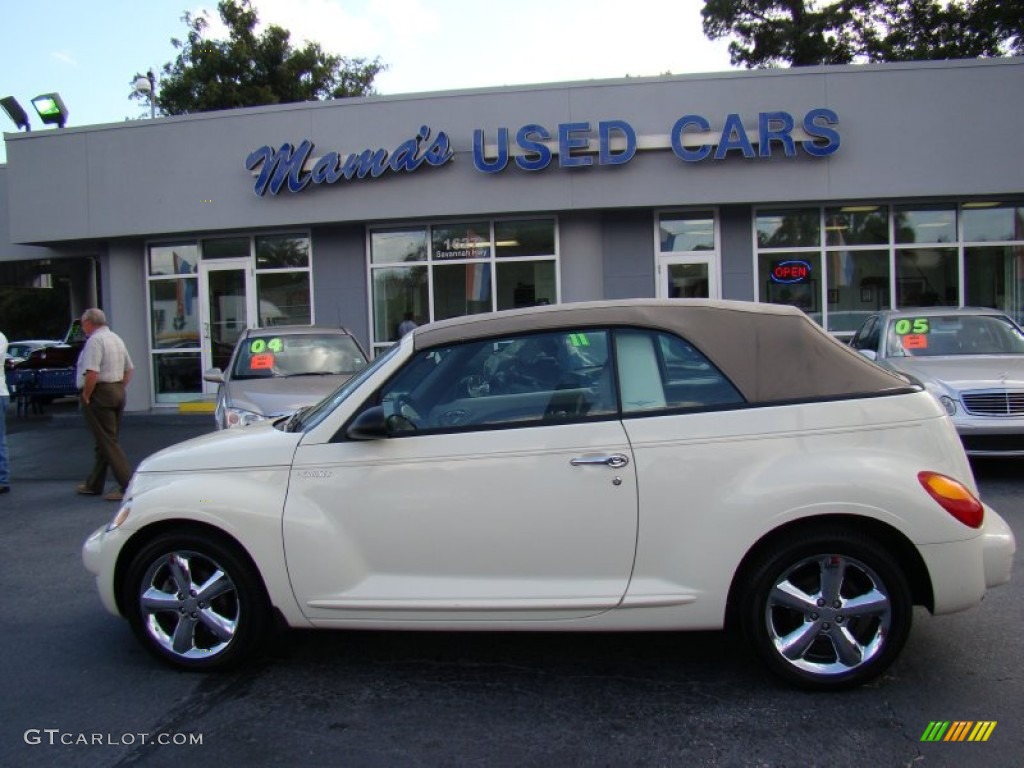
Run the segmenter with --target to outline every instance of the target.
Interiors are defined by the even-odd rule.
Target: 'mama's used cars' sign
[[[798,123],[792,114],[784,111],[758,112],[756,128],[746,128],[739,113],[729,113],[720,129],[713,128],[709,119],[693,113],[680,117],[665,136],[639,136],[629,122],[617,120],[560,123],[553,132],[538,124],[526,124],[514,132],[505,127],[496,129],[494,143],[488,144],[485,129],[476,129],[473,134],[473,163],[476,170],[494,175],[514,166],[526,171],[540,171],[549,167],[557,156],[558,168],[576,168],[597,165],[624,165],[640,150],[670,149],[683,162],[699,162],[707,159],[722,160],[732,156],[768,158],[780,153],[787,157],[795,157],[799,150],[813,157],[826,157],[839,150],[838,114],[824,107],[808,111]],[[424,166],[440,167],[451,161],[455,154],[448,134],[423,125],[416,134],[391,150],[380,148],[345,154],[333,150],[316,158],[312,141],[306,138],[297,145],[286,143],[276,149],[267,144],[249,153],[245,167],[256,175],[255,193],[276,195],[284,189],[297,194],[312,184],[317,185],[379,177],[388,173],[410,173]]]

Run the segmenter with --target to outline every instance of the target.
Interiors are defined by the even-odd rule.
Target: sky
[[[380,58],[388,67],[374,82],[381,95],[594,79],[730,71],[726,40],[710,41],[702,34],[700,11],[703,0],[497,0],[254,0],[261,24],[276,24],[289,31],[296,48],[305,40],[316,42],[326,51],[351,58]],[[34,130],[46,130],[32,108],[31,98],[56,90],[68,108],[68,127],[117,122],[149,117],[145,104],[129,99],[135,75],[152,69],[156,74],[177,55],[170,38],[187,36],[183,13],[207,11],[211,24],[207,37],[226,38],[213,0],[47,0],[8,3],[3,14],[6,33],[0,51],[0,96],[15,96],[28,115]],[[0,132],[16,132],[15,124],[0,111]],[[0,143],[0,163],[6,160],[5,147]]]

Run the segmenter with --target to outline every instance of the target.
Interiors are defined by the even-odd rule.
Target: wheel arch
[[[745,554],[734,574],[729,590],[726,607],[725,625],[728,629],[738,627],[739,606],[742,602],[744,589],[749,585],[754,569],[764,553],[780,546],[788,539],[798,533],[832,534],[840,532],[851,532],[868,536],[876,541],[892,555],[902,570],[909,586],[914,605],[922,605],[932,612],[934,605],[933,589],[927,566],[914,544],[900,531],[887,523],[868,517],[843,514],[819,516],[792,521],[770,531],[760,538]]]
[[[274,605],[263,575],[250,553],[237,539],[222,529],[210,524],[193,520],[169,519],[155,522],[137,531],[124,545],[118,555],[114,573],[115,595],[118,611],[122,616],[126,615],[125,576],[133,561],[140,551],[156,538],[163,534],[192,535],[214,540],[221,545],[231,549],[236,554],[243,559],[256,579],[266,603],[271,609],[276,622],[282,625],[285,623],[278,608]]]

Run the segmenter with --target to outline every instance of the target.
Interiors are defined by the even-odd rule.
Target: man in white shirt
[[[9,460],[6,436],[6,413],[9,402],[9,395],[4,368],[0,364],[0,494],[10,492]],[[4,334],[0,332],[0,361],[5,360],[8,346],[8,340]]]
[[[100,495],[104,490],[108,468],[112,471],[119,487],[105,495],[105,500],[118,501],[122,499],[132,474],[132,469],[119,443],[120,423],[125,404],[125,390],[135,370],[123,340],[109,328],[104,311],[91,307],[82,314],[81,325],[88,338],[77,362],[77,383],[80,391],[83,414],[95,441],[95,459],[93,468],[85,482],[76,488],[77,493],[88,495]]]

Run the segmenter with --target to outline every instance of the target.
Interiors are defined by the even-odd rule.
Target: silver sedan
[[[1009,317],[998,310],[979,308],[930,307],[877,313],[866,320],[850,342],[853,347],[885,368],[910,376],[923,384],[939,400],[950,415],[968,454],[975,456],[1024,456],[1024,331]]]

